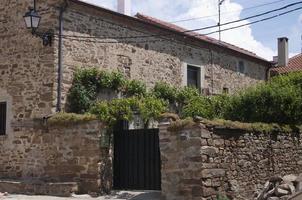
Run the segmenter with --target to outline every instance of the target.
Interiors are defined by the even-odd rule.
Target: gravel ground
[[[71,195],[73,196],[68,198],[64,197],[43,196],[19,195],[8,194],[7,196],[0,195],[0,200],[12,200],[10,199],[19,200],[159,200],[160,198],[160,192],[156,191],[144,191],[146,192],[136,191],[118,191],[120,192],[115,192],[111,195],[94,198],[88,195]]]

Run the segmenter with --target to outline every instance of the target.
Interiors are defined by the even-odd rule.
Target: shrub
[[[124,77],[121,73],[117,72],[108,73],[108,72],[103,71],[99,71],[99,72],[97,75],[98,80],[99,80],[98,84],[99,88],[106,89],[112,89],[116,91],[118,91],[123,87],[124,87],[126,81]]]
[[[181,89],[177,92],[177,94],[176,99],[178,103],[183,105],[184,104],[188,103],[191,99],[198,97],[202,97],[201,96],[198,90],[198,89],[191,87],[185,87]]]
[[[123,93],[126,97],[137,96],[142,96],[146,95],[147,92],[146,85],[140,81],[136,80],[129,80],[128,82],[127,80]]]
[[[95,102],[95,98],[97,93],[97,91],[94,87],[90,88],[86,87],[80,83],[78,82],[74,82],[74,83],[70,90],[67,99],[68,97],[68,106],[67,110],[70,112],[73,112],[82,114],[86,112],[91,106]]]
[[[97,116],[99,120],[106,122],[108,125],[113,126],[116,122],[120,120],[124,120],[131,121],[133,117],[133,110],[135,110],[138,106],[138,102],[137,98],[126,98],[122,99],[115,99],[109,102],[110,101],[102,101],[98,102],[90,109],[90,113],[91,113]]]
[[[167,103],[163,100],[150,96],[143,99],[139,102],[139,112],[144,121],[145,125],[145,128],[149,123],[149,121],[153,119],[154,120],[158,119],[161,115],[161,114],[166,112],[167,110]]]
[[[140,97],[142,98],[135,97],[119,99],[115,99],[111,101],[102,101],[98,102],[90,109],[90,113],[95,115],[102,121],[106,122],[108,125],[113,126],[117,122],[121,120],[131,121],[133,118],[134,112],[138,111],[141,115],[147,127],[149,120],[153,119],[157,119],[160,115],[166,111],[166,104],[163,100],[157,99],[151,96],[148,97]]]
[[[213,112],[210,99],[207,97],[197,96],[199,97],[192,97],[183,108],[182,111],[182,116],[183,118],[199,116],[201,117],[210,119],[213,118]]]
[[[168,83],[159,82],[155,84],[153,91],[153,93],[155,96],[156,97],[167,101],[171,104],[175,103],[176,99],[177,93],[178,92],[176,88],[167,84]]]
[[[274,78],[269,82],[258,85],[230,98],[230,101],[226,108],[224,115],[226,119],[242,121],[247,122],[259,122],[289,124],[302,124],[302,73],[294,73],[287,75]]]

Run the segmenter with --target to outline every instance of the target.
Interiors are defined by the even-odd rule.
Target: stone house
[[[105,70],[117,70],[125,74],[127,78],[143,80],[150,87],[160,80],[177,86],[195,85],[206,94],[218,94],[224,91],[232,93],[256,83],[267,79],[267,73],[271,63],[253,53],[227,43],[218,41],[212,38],[188,32],[181,28],[154,18],[140,14],[133,17],[110,10],[92,5],[79,0],[36,0],[36,10],[41,17],[41,21],[37,30],[33,31],[26,28],[23,18],[29,6],[33,6],[33,0],[2,0],[0,7],[0,122],[0,177],[34,177],[43,176],[42,172],[49,170],[47,162],[40,163],[39,159],[31,159],[40,153],[38,148],[34,153],[28,154],[31,148],[44,143],[29,134],[35,131],[33,119],[46,117],[58,111],[64,110],[67,94],[73,79],[73,74],[77,67],[98,67]],[[45,36],[47,40],[43,45],[41,38]],[[38,138],[43,135],[39,129]],[[87,170],[89,166],[85,166],[83,171]],[[25,144],[29,145],[27,150]]]
[[[27,118],[42,117],[50,114],[57,110],[64,109],[67,94],[72,82],[74,70],[78,67],[98,67],[105,70],[118,70],[125,74],[128,78],[144,80],[149,87],[159,81],[163,81],[178,86],[193,84],[208,94],[218,94],[224,90],[232,93],[240,89],[266,79],[268,69],[271,63],[259,57],[255,54],[235,46],[204,36],[196,36],[191,32],[184,33],[184,29],[156,19],[140,14],[133,17],[76,0],[53,0],[49,1],[39,0],[36,4],[38,13],[42,18],[37,32],[41,33],[49,31],[53,36],[51,45],[43,46],[41,40],[26,29],[23,18],[28,6],[33,6],[33,1],[27,0],[22,2],[5,0],[1,5],[1,60],[0,70],[1,78],[0,83],[1,101],[7,101],[8,113],[13,120],[21,120]],[[63,37],[59,37],[60,30]]]

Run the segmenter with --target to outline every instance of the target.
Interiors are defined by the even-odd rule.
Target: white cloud
[[[139,12],[159,18],[168,21],[175,21],[183,19],[211,16],[210,18],[179,23],[178,24],[189,29],[193,29],[212,25],[218,23],[218,16],[213,16],[211,15],[217,15],[218,11],[217,4],[217,0],[163,0],[132,0],[133,12]],[[228,31],[222,33],[222,40],[253,52],[262,57],[271,60],[274,55],[277,53],[254,38],[250,25],[245,27]],[[226,0],[221,7],[222,12],[232,12],[232,14],[223,14],[222,23],[240,19],[240,13],[243,8],[241,5],[230,0]],[[117,0],[84,0],[86,1],[95,3],[108,8],[115,9]],[[242,22],[221,27],[223,29],[236,25],[248,23],[248,21],[242,21]],[[217,29],[210,29],[201,33],[210,32]],[[210,36],[217,38],[219,34],[215,34]],[[302,18],[301,14],[300,19]]]

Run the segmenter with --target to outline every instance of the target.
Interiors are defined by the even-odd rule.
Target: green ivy
[[[126,80],[123,75],[118,72],[105,72],[93,68],[78,70],[75,75],[72,88],[70,90],[68,98],[68,111],[78,113],[85,113],[90,110],[94,114],[95,114],[102,120],[111,124],[119,120],[131,120],[133,116],[133,110],[138,109],[146,124],[150,120],[155,118],[160,114],[166,111],[169,104],[170,111],[174,111],[183,118],[199,116],[210,119],[217,118],[221,118],[229,120],[247,122],[259,122],[289,124],[302,124],[302,72],[298,73],[293,73],[285,76],[281,76],[274,78],[267,83],[263,83],[253,87],[234,95],[222,95],[207,97],[201,95],[197,89],[189,87],[177,88],[161,82],[155,84],[155,87],[148,92],[146,86],[143,82],[136,80]],[[97,102],[97,94],[104,88],[114,90],[121,93],[126,98],[122,99],[113,100],[109,102]]]
[[[129,97],[131,98],[116,99],[109,101],[102,101],[98,102],[90,109],[90,113],[94,114],[102,121],[106,122],[109,126],[113,126],[116,122],[120,120],[124,120],[131,121],[133,118],[134,112],[138,111],[141,115],[145,123],[145,126],[148,126],[149,120],[153,119],[157,119],[160,115],[166,111],[166,103],[162,100],[151,97],[142,98],[136,97]]]
[[[150,120],[155,120],[159,118],[161,114],[166,112],[167,110],[167,103],[163,100],[152,96],[148,96],[140,100],[139,105],[139,112],[144,121],[145,127],[148,125]]]
[[[127,97],[136,96],[145,96],[147,92],[146,86],[143,82],[136,80],[128,80],[130,81],[126,81],[126,84],[123,93],[123,95]]]
[[[153,95],[154,93],[155,97],[165,100],[167,100],[170,104],[174,104],[176,102],[176,98],[178,90],[174,87],[166,83],[161,82],[157,82],[159,83],[156,83],[153,90]]]

